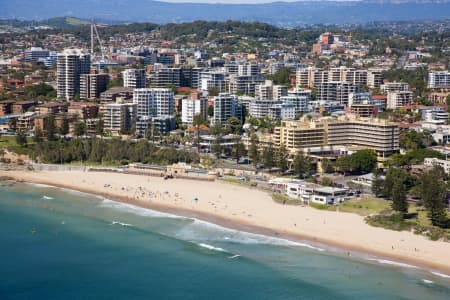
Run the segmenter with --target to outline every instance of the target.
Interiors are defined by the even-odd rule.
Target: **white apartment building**
[[[349,94],[349,98],[348,105],[349,107],[355,104],[372,104],[371,96],[369,92],[365,92],[361,93],[351,93]]]
[[[376,88],[380,88],[380,87],[383,83],[383,76],[382,74],[383,70],[379,69],[372,69],[372,68],[368,70],[367,79],[367,83],[368,87],[373,89]]]
[[[297,69],[296,74],[296,85],[298,88],[311,87],[315,87],[321,84],[321,83],[328,82],[329,80],[329,72],[325,70],[318,68],[309,66],[309,67]]]
[[[277,105],[281,105],[282,103],[281,101],[267,100],[263,100],[255,99],[249,103],[249,115],[254,118],[264,118],[268,116],[269,114],[269,110],[272,106]]]
[[[289,90],[288,92],[288,96],[303,96],[308,98],[308,101],[312,100],[311,99],[311,90],[308,90],[296,88],[297,89]]]
[[[257,85],[255,87],[255,98],[263,100],[280,100],[281,97],[289,95],[288,94],[288,88],[287,86],[277,85],[273,85],[273,82],[269,80],[266,80],[265,84]]]
[[[102,106],[101,110],[103,114],[104,128],[105,132],[109,132],[110,134],[115,136],[119,135],[123,133],[130,132],[135,124],[136,120],[136,104],[130,103],[110,103]]]
[[[317,101],[334,102],[338,102],[342,104],[347,106],[349,101],[349,94],[354,93],[359,91],[359,87],[348,82],[342,81],[329,81],[331,82],[326,82],[319,85],[317,91]]]
[[[145,70],[143,69],[127,69],[122,72],[123,80],[123,86],[125,87],[138,89],[139,88],[145,88],[146,84],[145,79]]]
[[[109,74],[80,74],[80,99],[88,99],[99,98],[101,93],[107,89],[107,85],[109,80]]]
[[[29,49],[25,50],[24,57],[25,62],[30,62],[37,61],[40,59],[44,59],[48,57],[50,53],[49,50],[43,49],[40,47],[32,47]]]
[[[422,120],[430,122],[435,121],[447,121],[449,118],[449,113],[445,111],[446,110],[442,107],[436,106],[438,107],[426,107],[425,109],[421,109],[422,116]]]
[[[237,76],[233,75],[229,77],[229,93],[236,94],[243,94],[247,95],[251,94],[255,94],[256,90],[256,86],[260,85],[265,83],[265,79],[264,76],[260,75],[246,76]]]
[[[238,71],[237,75],[240,76],[254,76],[260,74],[260,69],[259,65],[250,63],[246,63],[244,64],[239,64],[238,67]]]
[[[255,98],[262,100],[272,100],[273,98],[273,85],[266,82],[266,84],[261,85],[257,85],[255,88]]]
[[[406,105],[409,105],[413,103],[413,93],[410,91],[398,91],[394,92],[388,92],[387,97],[387,103],[386,105],[387,109],[396,109]]]
[[[381,91],[385,93],[394,92],[408,91],[409,89],[409,84],[404,82],[390,82],[380,86]]]
[[[218,96],[214,97],[214,109],[213,124],[226,124],[227,120],[233,117],[237,117],[242,121],[242,109],[241,105],[238,101],[237,97],[228,93],[220,93]]]
[[[225,80],[226,74],[222,72],[217,72],[207,71],[205,72],[201,72],[200,75],[200,88],[201,90],[206,92],[210,88],[214,87],[218,89],[220,93],[226,90],[226,84]]]
[[[443,168],[445,173],[448,174],[450,174],[450,161],[446,160],[443,160],[435,158],[425,158],[424,161],[424,165],[433,167],[434,166],[439,166]]]
[[[194,116],[199,115],[200,115],[205,119],[207,119],[208,101],[205,97],[200,99],[183,99],[182,102],[182,108],[181,117],[182,123],[191,126],[193,125],[194,117]]]
[[[275,104],[270,107],[269,106],[268,117],[272,119],[290,120],[294,120],[296,116],[296,109],[294,105],[290,104]]]
[[[57,58],[57,97],[69,101],[73,99],[76,94],[80,92],[80,74],[90,74],[90,54],[84,50],[78,49],[66,49],[62,52],[58,53]]]
[[[353,68],[350,68],[343,66],[340,67],[332,68],[328,70],[325,70],[314,67],[301,68],[297,69],[296,76],[296,87],[317,87],[321,85],[319,84],[330,82],[347,82],[353,85],[359,86],[368,85],[369,76],[369,72],[366,70],[357,70]],[[379,84],[379,77],[376,77],[376,83]],[[381,72],[379,75],[381,76]]]
[[[428,78],[428,87],[431,88],[450,88],[450,72],[448,71],[441,71],[437,72],[430,72]]]
[[[174,114],[174,110],[175,102],[173,92],[171,89],[165,88],[142,88],[140,89],[134,89],[133,98],[133,103],[136,104],[137,113],[136,130],[138,134],[142,135],[148,127],[149,122],[152,118],[156,118],[166,116],[170,116]]]
[[[284,96],[280,98],[281,102],[284,104],[289,104],[294,106],[295,111],[295,115],[307,113],[310,111],[309,106],[310,99],[310,95],[305,96],[287,95],[289,96]]]
[[[273,97],[271,97],[275,100],[280,100],[282,96],[283,97],[288,95],[288,88],[287,86],[279,85],[274,85],[273,88]]]

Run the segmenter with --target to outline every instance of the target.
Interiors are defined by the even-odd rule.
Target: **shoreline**
[[[120,195],[119,193],[107,192],[90,188],[84,187],[80,185],[63,183],[41,177],[42,172],[26,171],[6,171],[0,173],[1,175],[11,177],[14,181],[33,184],[40,184],[67,190],[72,190],[139,207],[188,218],[192,218],[218,225],[225,228],[282,239],[294,242],[305,243],[309,243],[314,247],[323,248],[332,253],[345,257],[346,255],[357,259],[377,261],[380,265],[382,261],[392,262],[390,265],[394,267],[415,268],[423,270],[441,278],[446,279],[450,272],[450,264],[446,265],[434,262],[436,260],[426,260],[422,258],[406,257],[400,254],[391,253],[357,245],[347,241],[340,242],[323,237],[303,234],[289,230],[280,230],[275,227],[263,226],[247,220],[238,220],[235,218],[226,217],[217,213],[204,211],[173,205],[166,204],[161,201],[145,201],[128,196]],[[272,204],[286,208],[286,206],[274,202]],[[183,179],[177,179],[171,183],[175,183]],[[28,176],[21,176],[21,173],[27,173]],[[131,175],[118,174],[121,176],[129,176]],[[246,187],[239,187],[239,189],[246,189]],[[448,249],[450,252],[450,244],[448,244]],[[432,243],[438,243],[440,242],[429,241]],[[142,176],[144,180],[148,178]]]

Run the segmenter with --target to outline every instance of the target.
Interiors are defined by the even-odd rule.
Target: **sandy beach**
[[[156,177],[110,173],[71,171],[0,171],[0,176],[8,176],[20,181],[44,184],[96,194],[115,200],[134,204],[139,206],[186,216],[192,216],[224,226],[283,238],[307,240],[343,249],[350,252],[366,253],[389,259],[438,271],[450,275],[450,243],[429,240],[425,237],[408,232],[398,232],[372,227],[366,224],[363,217],[349,213],[322,211],[307,207],[282,205],[274,202],[269,194],[259,190],[221,182],[206,182],[180,179],[166,180]]]

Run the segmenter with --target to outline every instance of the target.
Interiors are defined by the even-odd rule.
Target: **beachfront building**
[[[57,55],[57,97],[69,101],[73,99],[75,95],[80,92],[80,74],[90,74],[90,54],[84,50],[78,49],[66,49]]]
[[[311,203],[324,204],[330,204],[341,203],[350,198],[347,195],[349,191],[348,189],[344,188],[327,187],[307,182],[300,180],[292,180],[286,184],[286,194],[289,198],[300,199],[303,203],[307,204]]]
[[[103,115],[104,131],[114,136],[127,133],[131,133],[136,121],[136,112],[137,108],[136,104],[130,103],[109,103],[101,106],[101,111]]]
[[[124,87],[136,89],[141,88],[145,88],[146,84],[145,79],[145,70],[143,69],[127,69],[122,72],[123,81],[123,85]]]
[[[300,150],[313,147],[336,146],[356,146],[362,148],[372,149],[376,151],[380,159],[387,157],[399,151],[399,130],[397,125],[383,120],[364,120],[352,115],[347,115],[338,119],[330,118],[323,118],[318,120],[306,121],[282,121],[281,126],[275,127],[272,139],[277,147],[283,145],[293,154]]]

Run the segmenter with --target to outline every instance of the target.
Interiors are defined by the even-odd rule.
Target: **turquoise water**
[[[362,258],[352,258],[317,247],[231,230],[196,220],[178,217],[133,207],[88,195],[51,188],[19,184],[2,183],[0,202],[0,299],[431,299],[450,299],[450,280],[416,268],[388,265]]]

